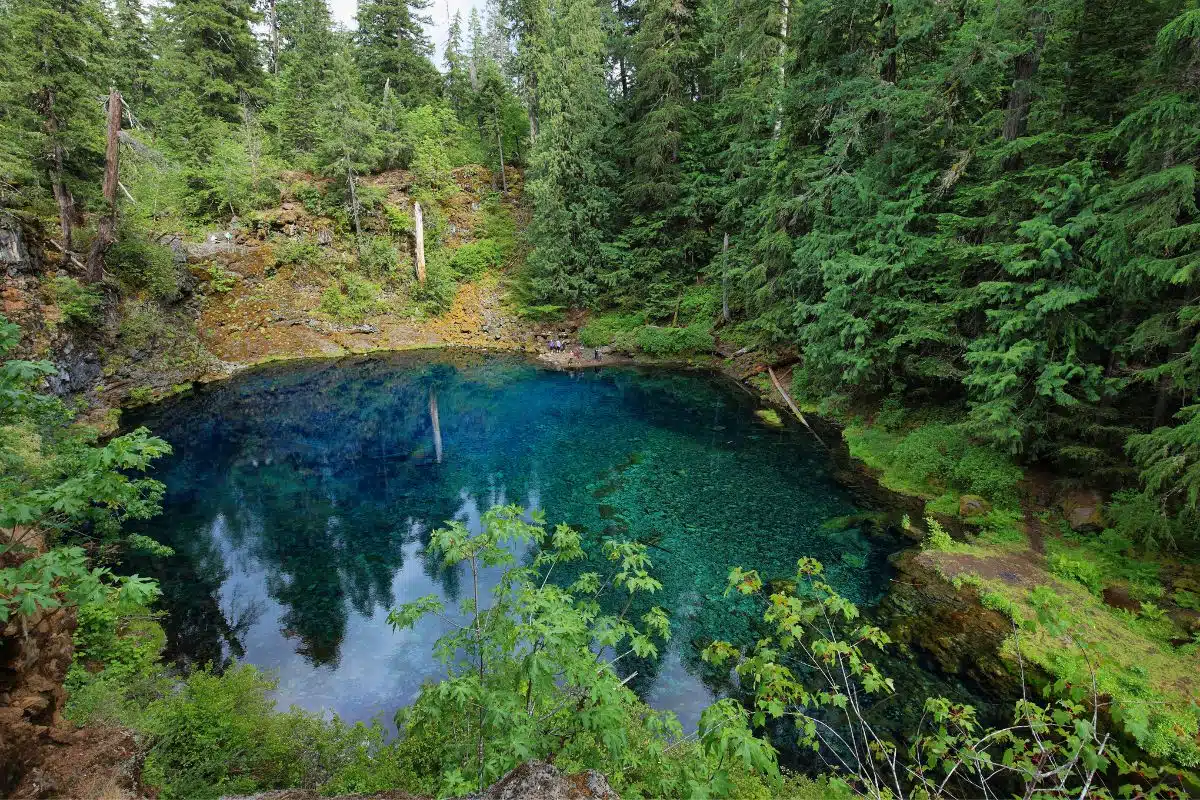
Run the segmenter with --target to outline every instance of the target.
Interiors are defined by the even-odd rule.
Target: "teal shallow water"
[[[167,612],[168,657],[182,663],[226,663],[233,657],[278,672],[280,704],[335,712],[350,721],[390,715],[415,697],[422,680],[442,674],[429,651],[443,624],[428,618],[413,631],[394,633],[384,621],[391,606],[431,592],[458,601],[465,584],[460,571],[443,569],[423,551],[430,531],[453,518],[476,526],[481,512],[495,503],[514,503],[542,509],[551,523],[566,522],[582,530],[592,550],[607,536],[632,537],[650,544],[655,573],[665,586],[655,601],[670,612],[675,636],[657,664],[637,663],[636,689],[654,706],[674,710],[688,729],[722,686],[722,677],[703,674],[697,648],[713,638],[745,639],[755,611],[743,600],[722,595],[730,566],[758,568],[766,578],[790,576],[798,557],[815,556],[827,565],[830,582],[856,602],[871,605],[888,585],[887,559],[899,543],[821,528],[824,521],[861,510],[852,494],[833,480],[830,458],[800,426],[771,429],[755,416],[756,401],[730,381],[711,374],[613,368],[559,373],[518,358],[448,353],[416,353],[357,359],[285,364],[254,370],[130,418],[171,442],[176,453],[158,466],[157,477],[168,485],[163,514],[143,529],[176,550],[176,556],[135,566],[160,578]]]

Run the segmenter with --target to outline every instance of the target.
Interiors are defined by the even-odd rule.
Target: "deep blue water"
[[[709,374],[612,368],[565,372],[544,369],[520,358],[440,352],[285,364],[257,369],[142,412],[127,422],[147,425],[175,448],[155,473],[167,485],[164,513],[142,529],[175,549],[176,556],[137,566],[161,579],[170,658],[184,664],[227,663],[233,657],[278,672],[280,704],[332,711],[351,721],[390,715],[415,697],[422,680],[442,674],[430,651],[443,623],[427,618],[414,631],[396,633],[384,622],[390,607],[433,591],[456,602],[467,584],[461,571],[444,569],[423,551],[430,531],[452,518],[475,524],[492,504],[515,502],[582,529],[592,550],[608,535],[647,541],[663,591],[655,600],[670,612],[675,633],[658,664],[638,663],[634,686],[653,706],[675,710],[688,729],[721,686],[721,677],[703,673],[697,648],[712,638],[748,638],[754,611],[743,599],[723,597],[729,567],[758,568],[766,578],[790,576],[801,555],[824,561],[830,582],[859,603],[874,603],[886,587],[893,541],[821,528],[824,521],[861,510],[850,492],[834,481],[829,456],[800,426],[771,429],[754,414],[757,401],[727,379]]]

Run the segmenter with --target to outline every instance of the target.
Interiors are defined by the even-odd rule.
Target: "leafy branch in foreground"
[[[772,633],[746,652],[726,642],[715,642],[702,653],[704,660],[718,665],[729,663],[753,696],[752,724],[763,727],[769,720],[790,719],[796,726],[799,744],[818,752],[839,774],[842,787],[871,798],[940,797],[996,798],[1015,794],[1024,797],[1184,797],[1187,793],[1170,779],[1182,773],[1168,766],[1155,767],[1127,759],[1099,713],[1107,702],[1097,688],[1094,666],[1090,685],[1059,682],[1046,686],[1044,705],[1029,698],[1021,662],[1024,697],[1016,703],[1011,725],[989,730],[979,722],[975,708],[938,697],[926,699],[923,723],[907,744],[895,742],[872,721],[873,705],[896,690],[891,679],[884,676],[867,655],[891,643],[885,632],[860,620],[858,608],[822,580],[823,565],[810,558],[798,560],[795,593],[775,593],[765,598],[764,621]],[[727,592],[763,596],[763,583],[757,572],[734,568],[730,574]],[[1073,639],[1051,604],[1038,606],[1038,619],[1025,625],[1042,627],[1069,642]]]
[[[0,511],[0,623],[17,614],[28,616],[40,609],[94,602],[116,589],[124,600],[138,605],[151,600],[156,590],[152,582],[134,576],[117,578],[108,569],[91,567],[83,547],[54,545],[63,537],[111,538],[117,535],[124,520],[149,518],[158,512],[163,484],[147,478],[131,477],[131,473],[145,473],[153,459],[170,452],[170,446],[141,428],[97,447],[92,433],[70,426],[71,414],[59,399],[37,392],[38,383],[55,370],[49,362],[9,359],[0,363]],[[19,330],[0,315],[0,357],[17,345]],[[145,537],[132,537],[133,543],[161,551],[161,547]]]
[[[411,627],[426,615],[437,615],[450,630],[434,646],[449,674],[440,683],[426,684],[416,702],[396,716],[404,735],[400,750],[420,754],[437,784],[428,788],[444,795],[462,794],[487,785],[524,760],[551,757],[561,768],[595,768],[608,775],[622,796],[702,796],[728,793],[734,780],[753,771],[777,777],[773,748],[751,735],[746,712],[731,701],[722,701],[706,711],[697,736],[685,738],[675,716],[645,707],[627,686],[637,673],[621,677],[615,665],[628,655],[653,659],[671,634],[666,612],[655,606],[634,621],[629,614],[635,596],[659,591],[644,544],[610,541],[604,547],[609,573],[585,572],[566,588],[551,582],[556,566],[585,558],[578,533],[563,524],[547,534],[542,516],[535,510],[527,523],[519,506],[504,506],[487,512],[477,535],[457,521],[434,533],[430,547],[442,555],[447,566],[464,565],[470,570],[472,591],[453,615],[434,596],[424,597],[393,610],[388,619],[396,629]],[[479,588],[484,567],[506,568],[487,606]],[[509,545],[520,542],[540,545],[529,566],[517,567]],[[606,614],[605,604],[620,610]]]

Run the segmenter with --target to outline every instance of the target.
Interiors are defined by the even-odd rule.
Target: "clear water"
[[[431,530],[454,518],[476,526],[481,512],[496,503],[513,502],[542,509],[551,523],[566,522],[582,530],[593,551],[607,535],[647,541],[663,590],[655,601],[670,612],[675,635],[658,662],[622,665],[639,673],[632,685],[655,707],[674,710],[688,729],[722,686],[722,676],[704,674],[697,649],[713,638],[746,639],[755,611],[747,601],[722,595],[730,566],[758,568],[766,578],[791,576],[797,558],[810,555],[825,562],[832,584],[860,604],[874,603],[888,584],[887,559],[899,543],[869,537],[856,529],[837,532],[822,528],[824,520],[860,511],[854,497],[834,480],[828,454],[800,427],[770,428],[755,415],[756,401],[734,383],[715,375],[616,368],[563,372],[544,369],[518,358],[442,352],[288,364],[255,370],[144,412],[130,423],[146,425],[173,445],[175,454],[159,465],[156,476],[168,486],[163,513],[143,530],[176,549],[176,556],[135,566],[160,578],[165,595],[169,657],[183,663],[227,663],[232,657],[278,672],[280,704],[334,712],[349,720],[384,718],[414,698],[423,680],[442,674],[430,651],[444,624],[428,618],[414,631],[394,633],[384,621],[392,606],[431,592],[459,601],[468,582],[423,552]]]

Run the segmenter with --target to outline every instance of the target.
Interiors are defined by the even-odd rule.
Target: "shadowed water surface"
[[[432,592],[457,602],[470,585],[461,570],[444,569],[423,551],[431,530],[454,518],[477,528],[481,512],[496,503],[518,503],[579,528],[593,553],[606,535],[647,541],[663,591],[655,600],[671,613],[674,636],[656,664],[637,662],[636,690],[654,706],[674,710],[688,730],[721,686],[719,677],[703,675],[697,647],[714,638],[746,639],[754,610],[746,599],[722,596],[730,566],[760,569],[765,578],[791,576],[797,558],[808,554],[826,563],[830,582],[859,604],[875,602],[887,584],[887,557],[898,545],[869,538],[855,529],[836,533],[821,527],[824,520],[858,511],[854,498],[833,480],[828,455],[800,427],[770,428],[754,415],[755,401],[729,380],[708,374],[609,368],[571,373],[542,369],[520,358],[427,352],[348,360],[294,363],[255,370],[144,412],[130,423],[147,425],[176,450],[157,469],[167,488],[163,514],[142,529],[177,550],[173,557],[137,566],[161,579],[167,612],[168,657],[182,663],[225,663],[233,657],[278,672],[280,704],[334,712],[351,721],[385,715],[413,700],[423,680],[443,674],[430,652],[445,623],[428,617],[413,630],[394,633],[384,621],[392,606]]]

